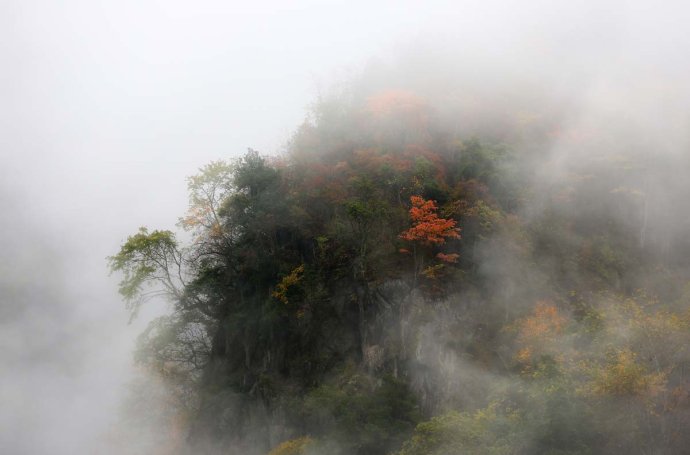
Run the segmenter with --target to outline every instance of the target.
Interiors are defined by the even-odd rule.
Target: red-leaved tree
[[[459,229],[455,220],[438,217],[438,208],[435,201],[425,199],[419,196],[411,196],[410,201],[412,206],[409,210],[409,215],[413,225],[399,235],[400,239],[410,242],[412,247],[412,255],[414,263],[413,278],[410,296],[416,288],[420,270],[428,279],[434,279],[440,274],[444,267],[444,263],[453,263],[457,261],[458,255],[453,253],[449,254],[438,253],[435,257],[442,262],[424,269],[424,255],[439,246],[444,244],[447,239],[460,239]],[[406,346],[408,337],[405,326],[407,299],[401,299],[399,309],[400,326],[399,330],[402,348],[401,353],[402,358],[406,358]],[[400,249],[401,253],[410,253],[409,249]]]
[[[435,256],[441,263],[436,265],[432,265],[424,269],[424,256],[426,252],[445,243],[447,239],[460,239],[459,229],[455,220],[439,217],[437,204],[432,200],[426,200],[419,196],[411,196],[410,200],[412,206],[409,211],[412,227],[401,233],[398,237],[411,243],[414,262],[413,280],[412,287],[417,287],[417,279],[420,272],[428,278],[436,278],[444,267],[443,263],[453,263],[457,262],[458,255],[454,253],[449,254],[439,253]],[[401,249],[401,253],[410,253],[409,249]]]
[[[424,245],[442,245],[448,237],[454,239],[460,238],[459,229],[455,220],[440,218],[437,213],[438,209],[434,200],[426,200],[419,196],[411,196],[410,200],[412,205],[409,211],[410,217],[413,223],[412,227],[400,234],[400,238],[413,242],[418,242]]]

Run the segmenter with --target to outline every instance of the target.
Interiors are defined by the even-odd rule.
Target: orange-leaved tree
[[[445,243],[445,238],[452,238],[456,239],[460,237],[459,230],[456,226],[456,220],[440,218],[437,213],[438,209],[434,200],[426,200],[419,196],[411,196],[410,200],[412,205],[409,211],[410,217],[414,224],[411,228],[400,234],[400,238],[414,242],[419,242],[425,245],[439,245]]]
[[[419,254],[417,245],[428,247],[439,246],[445,243],[447,239],[460,239],[459,229],[455,220],[439,217],[436,202],[432,200],[426,200],[419,196],[411,196],[410,201],[412,205],[409,211],[410,218],[413,224],[410,228],[399,235],[401,239],[411,242],[413,249],[414,266],[413,285],[415,288],[418,274],[423,265],[423,259]],[[451,263],[457,261],[457,254],[447,254],[439,253],[436,257],[442,261]],[[432,267],[428,270],[438,271],[439,266]],[[401,252],[408,252],[404,248]],[[424,273],[426,275],[436,275]]]
[[[433,249],[445,243],[447,239],[460,239],[459,229],[455,220],[442,218],[438,214],[438,208],[434,200],[426,200],[420,196],[411,196],[410,200],[411,204],[409,215],[413,226],[400,234],[399,238],[411,243],[413,260],[413,278],[410,297],[417,286],[417,281],[420,270],[428,279],[434,279],[439,275],[444,267],[444,263],[452,263],[457,261],[458,254],[447,254],[439,253],[435,257],[442,262],[424,269],[424,255],[429,252],[433,253]],[[408,337],[405,328],[405,316],[406,299],[401,299],[399,309],[399,331],[401,342],[401,352],[402,358],[406,358],[406,341]],[[404,248],[399,251],[406,254],[411,252]]]

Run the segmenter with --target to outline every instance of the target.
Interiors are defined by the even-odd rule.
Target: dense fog
[[[136,338],[152,318],[169,310],[162,298],[149,302],[132,322],[118,293],[119,275],[108,275],[107,258],[141,226],[173,230],[189,206],[186,178],[213,160],[239,158],[250,147],[267,156],[286,155],[295,144],[293,135],[305,119],[313,119],[321,103],[333,99],[353,102],[390,89],[410,91],[424,99],[433,111],[439,128],[461,136],[513,141],[524,160],[517,166],[536,194],[516,212],[526,220],[536,220],[554,206],[550,197],[572,174],[593,175],[617,162],[645,168],[619,188],[620,193],[642,192],[635,210],[622,205],[607,213],[640,235],[637,240],[649,254],[678,265],[690,226],[688,193],[690,97],[690,36],[686,28],[690,8],[679,1],[660,6],[634,1],[571,2],[560,6],[548,1],[386,2],[276,2],[86,1],[8,1],[0,7],[0,242],[0,452],[11,454],[168,453],[157,435],[156,416],[167,408],[165,387],[132,361]],[[479,269],[497,283],[496,300],[537,298],[556,257],[529,264],[498,249],[499,241],[478,246]],[[458,359],[427,375],[460,377],[457,393],[475,394],[505,380]],[[428,339],[418,347],[439,356],[434,333],[425,333]],[[584,208],[575,203],[557,207],[565,211]],[[567,351],[570,340],[559,340]],[[399,134],[393,126],[385,134]]]

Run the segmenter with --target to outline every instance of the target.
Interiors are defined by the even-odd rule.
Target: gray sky
[[[141,225],[171,230],[186,206],[186,177],[211,160],[235,156],[251,147],[266,153],[278,152],[319,92],[347,79],[373,59],[386,59],[396,49],[423,43],[440,52],[455,54],[477,78],[510,79],[543,72],[554,85],[585,76],[591,83],[582,92],[615,107],[628,94],[609,89],[635,72],[634,80],[643,93],[659,94],[659,74],[665,75],[663,109],[671,103],[679,112],[687,107],[688,10],[681,2],[652,7],[644,2],[463,1],[375,2],[337,1],[182,2],[178,0],[60,1],[4,0],[0,6],[0,246],[0,331],[2,375],[0,379],[0,453],[87,453],[90,441],[106,430],[129,374],[131,341],[142,326],[128,327],[123,307],[116,294],[115,278],[107,278],[105,258]],[[642,99],[653,111],[656,94]],[[421,77],[435,68],[416,68]]]

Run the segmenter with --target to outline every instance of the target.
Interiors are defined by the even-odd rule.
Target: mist
[[[107,259],[141,226],[174,231],[189,205],[187,178],[211,161],[237,159],[250,147],[267,156],[286,157],[300,145],[298,130],[331,101],[358,108],[371,96],[391,89],[413,93],[428,105],[437,129],[469,141],[473,138],[508,144],[520,159],[510,164],[531,190],[529,201],[510,202],[524,225],[536,226],[549,215],[583,210],[583,224],[592,223],[604,212],[632,233],[644,253],[676,266],[675,277],[688,271],[683,256],[690,227],[688,191],[690,99],[690,35],[686,30],[690,8],[680,1],[657,6],[635,1],[598,1],[558,5],[548,1],[386,2],[260,2],[253,5],[208,1],[192,4],[178,1],[62,2],[9,0],[0,7],[0,212],[0,337],[2,373],[0,377],[0,451],[13,454],[168,453],[161,443],[157,418],[167,413],[167,386],[133,361],[137,337],[152,319],[171,310],[162,298],[147,303],[133,323],[117,290],[120,277],[108,274]],[[438,313],[435,321],[421,323],[415,361],[425,368],[409,367],[409,383],[425,409],[434,409],[445,399],[467,410],[482,408],[490,395],[520,384],[448,352],[442,337],[458,330]],[[504,247],[514,234],[502,232],[478,243],[473,253],[478,275],[495,284],[489,296],[478,297],[471,288],[446,301],[461,301],[469,319],[482,297],[493,302],[492,316],[526,318],[536,300],[548,298],[549,273],[566,261],[555,254],[542,254],[537,264]],[[683,303],[682,292],[663,275],[629,269],[618,278],[617,290],[648,286]],[[585,179],[597,174],[621,184],[561,203],[554,195],[571,193],[573,174]],[[587,203],[613,191],[631,197],[587,213]],[[387,334],[401,323],[392,309],[380,312],[389,318],[375,330]],[[399,126],[381,126],[391,144],[401,138]],[[620,330],[608,334],[606,340],[632,339],[620,322]],[[554,343],[565,353],[577,343],[564,336]],[[307,158],[316,162],[331,151],[327,143]],[[355,137],[351,123],[333,136]],[[431,386],[445,390],[425,401]],[[690,360],[683,352],[675,362]]]

